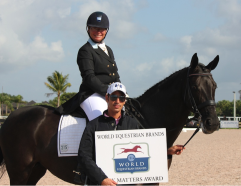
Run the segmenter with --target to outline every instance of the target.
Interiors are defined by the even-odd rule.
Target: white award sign
[[[128,130],[108,131],[99,131],[95,132],[96,150],[96,162],[99,167],[104,171],[107,176],[120,184],[154,183],[164,182],[168,182],[167,154],[166,137],[166,129],[162,128],[155,129]]]

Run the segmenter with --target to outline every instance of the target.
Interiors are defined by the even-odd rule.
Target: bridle
[[[212,76],[212,74],[210,73],[202,73],[190,74],[190,68],[192,67],[188,67],[187,78],[186,87],[184,95],[184,102],[186,102],[186,95],[187,93],[191,104],[191,106],[194,114],[195,114],[194,118],[190,119],[192,120],[195,119],[193,120],[201,121],[202,115],[200,113],[199,109],[201,109],[207,106],[215,106],[216,104],[214,100],[208,100],[198,105],[196,105],[196,103],[192,94],[190,87],[190,77],[199,76]]]
[[[198,121],[198,127],[193,134],[189,139],[183,146],[186,146],[188,142],[192,139],[199,130],[200,128],[201,120],[202,116],[200,113],[199,109],[201,109],[207,106],[214,106],[216,105],[214,100],[208,100],[202,103],[197,106],[191,91],[190,86],[190,80],[189,82],[190,77],[197,76],[212,76],[212,74],[210,73],[202,73],[190,74],[190,71],[191,67],[188,67],[186,87],[184,95],[184,101],[186,104],[186,94],[187,94],[191,103],[191,105],[192,109],[195,114],[193,118],[189,119],[188,122],[192,120],[194,120]],[[140,128],[145,129],[145,126],[148,126],[147,121],[146,123],[145,119],[132,102],[133,101],[137,102],[140,108],[141,106],[141,105],[138,100],[130,98],[126,99],[128,100],[127,104],[129,104],[132,108],[132,117],[133,117],[138,121]],[[179,129],[181,128],[179,127],[169,130],[167,130],[168,132]],[[144,126],[142,125],[144,124]]]
[[[194,133],[190,138],[184,145],[185,147],[189,141],[193,138],[195,134],[199,131],[201,123],[202,116],[199,110],[207,106],[215,106],[216,104],[214,100],[208,100],[198,105],[196,105],[196,103],[192,94],[190,87],[190,77],[199,76],[212,76],[212,74],[210,73],[202,73],[190,74],[190,71],[191,67],[188,67],[187,78],[186,87],[184,95],[184,102],[186,102],[186,95],[187,93],[191,104],[191,106],[194,114],[195,114],[193,118],[189,119],[188,118],[188,122],[192,120],[194,120],[198,121],[198,127],[195,131]]]

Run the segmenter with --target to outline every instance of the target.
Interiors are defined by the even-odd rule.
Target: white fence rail
[[[0,119],[5,119],[9,116],[0,116]]]
[[[241,122],[241,117],[236,117],[235,120],[234,119],[234,117],[227,117],[226,116],[227,120],[231,121],[237,121]],[[221,120],[225,117],[218,117],[220,121],[221,118]]]
[[[235,120],[234,119],[234,117],[226,116],[227,120],[229,121],[237,121],[241,122],[241,117],[236,117]],[[222,116],[218,116],[219,120],[223,120],[224,117]],[[189,119],[193,117],[194,116],[188,116]]]

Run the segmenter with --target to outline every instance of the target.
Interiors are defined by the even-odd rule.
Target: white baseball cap
[[[116,91],[120,91],[124,93],[126,97],[126,89],[124,85],[119,82],[114,82],[116,83],[113,83],[109,86],[107,90],[107,94],[111,94]]]

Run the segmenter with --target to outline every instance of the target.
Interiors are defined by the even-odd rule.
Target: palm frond
[[[49,97],[53,95],[54,94],[56,93],[45,93],[46,96]]]
[[[48,75],[47,79],[50,84],[54,87],[57,87],[56,80],[53,78],[55,77],[49,76]]]
[[[68,78],[69,75],[67,75],[63,77],[62,82],[64,84],[67,82]]]
[[[47,87],[48,88],[54,92],[57,92],[57,89],[49,84],[45,82],[45,84]]]
[[[62,91],[60,91],[64,93],[68,87],[71,87],[71,83],[69,83],[65,84],[62,88]]]

